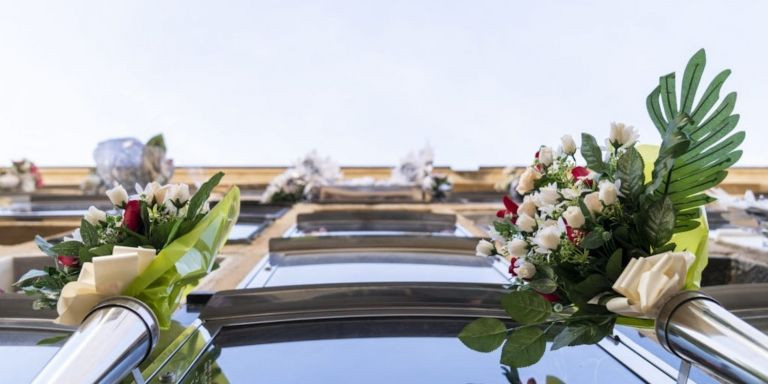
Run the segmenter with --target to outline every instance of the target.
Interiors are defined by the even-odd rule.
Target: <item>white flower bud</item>
[[[617,189],[614,183],[609,181],[605,180],[599,183],[599,199],[606,205],[611,205],[616,203],[617,199]]]
[[[88,210],[84,216],[84,219],[88,222],[93,225],[99,225],[99,222],[106,222],[106,212],[100,210],[94,206],[90,206]]]
[[[167,198],[170,194],[171,188],[172,190],[172,185],[168,184],[167,185],[161,186],[154,189],[154,200],[156,204],[161,205],[159,204],[164,204]]]
[[[159,183],[153,181],[149,183],[143,188],[137,183],[135,187],[137,194],[139,194],[140,198],[148,204],[151,205],[155,202],[156,191],[162,187]],[[164,201],[162,200],[156,202],[161,204]]]
[[[171,201],[178,206],[183,206],[190,198],[189,186],[186,184],[173,184],[165,197],[166,199]]]
[[[550,166],[553,162],[553,153],[552,149],[546,146],[542,146],[539,151],[539,162],[545,166]]]
[[[639,135],[632,126],[628,126],[622,123],[613,122],[611,125],[610,133],[608,141],[612,145],[619,148],[627,148],[633,145],[638,139]]]
[[[519,266],[513,269],[513,270],[517,276],[522,279],[530,279],[534,277],[536,273],[536,269],[534,264],[526,261],[523,261]]]
[[[531,195],[527,195],[523,198],[523,202],[519,205],[518,210],[518,215],[526,214],[531,217],[536,216],[537,212],[537,207]]]
[[[541,178],[543,176],[533,168],[529,167],[523,173],[520,177],[516,190],[519,194],[523,195],[533,190],[535,181]]]
[[[128,201],[129,197],[127,192],[122,185],[118,185],[111,189],[106,191],[107,196],[111,202],[115,207],[124,208]]]
[[[535,236],[534,241],[539,247],[551,250],[555,250],[559,246],[561,238],[561,232],[558,227],[553,225],[543,228],[537,232]]]
[[[509,253],[512,257],[519,258],[523,257],[527,254],[528,248],[528,244],[525,240],[521,239],[514,239],[509,241],[506,246]]]
[[[603,210],[603,205],[599,197],[599,192],[594,192],[587,194],[584,198],[584,202],[591,214],[594,215],[601,213]]]
[[[476,247],[476,255],[479,256],[491,256],[494,252],[494,248],[495,250],[494,244],[486,240],[482,239],[478,243]]]
[[[561,138],[561,142],[563,151],[566,155],[573,155],[576,153],[577,147],[575,142],[572,136],[570,135],[566,135]]]
[[[571,206],[564,212],[562,216],[566,220],[567,224],[573,228],[581,228],[585,223],[585,218],[581,210],[578,206]]]
[[[516,225],[524,232],[533,232],[535,228],[536,224],[536,220],[532,217],[526,214],[522,214],[517,218]]]

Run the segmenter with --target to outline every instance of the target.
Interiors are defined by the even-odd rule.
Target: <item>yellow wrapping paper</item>
[[[149,306],[158,318],[161,328],[166,329],[170,326],[172,314],[181,302],[182,298],[198,284],[199,280],[208,274],[212,269],[216,255],[226,242],[229,232],[236,222],[240,212],[240,193],[238,187],[233,187],[219,203],[189,232],[163,248],[144,271],[123,291],[124,295],[137,298]]]

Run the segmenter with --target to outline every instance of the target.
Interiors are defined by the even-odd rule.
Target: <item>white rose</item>
[[[482,239],[478,243],[476,247],[476,255],[479,256],[491,256],[494,252],[494,248],[495,250],[494,244],[486,240]]]
[[[529,279],[534,277],[536,273],[536,269],[534,264],[526,261],[523,261],[519,266],[513,269],[514,273],[520,278],[525,279]]]
[[[118,185],[111,189],[106,191],[107,196],[113,205],[120,208],[124,208],[129,198],[128,193],[122,185]]]
[[[190,198],[189,186],[186,184],[173,184],[165,197],[168,201],[169,200],[178,206],[183,206]]]
[[[528,250],[528,244],[525,240],[519,239],[514,239],[508,242],[506,246],[508,251],[510,255],[516,258],[520,258],[526,255]]]
[[[526,214],[521,214],[516,221],[516,225],[524,232],[533,232],[535,228],[536,224],[536,220],[532,217]]]
[[[531,217],[536,216],[537,211],[537,207],[531,196],[528,195],[523,198],[523,202],[519,205],[518,210],[519,215],[525,214]]]
[[[599,199],[606,205],[611,205],[616,203],[617,199],[617,189],[614,183],[604,180],[599,183]]]
[[[106,222],[106,212],[100,210],[94,206],[90,206],[88,210],[84,216],[84,219],[88,222],[93,225],[99,225],[99,222]]]
[[[161,185],[157,182],[154,181],[149,183],[143,188],[137,183],[135,187],[137,194],[139,194],[140,198],[150,205],[155,201],[156,190],[160,189]],[[158,203],[162,203],[162,200],[158,202]]]
[[[603,205],[599,197],[599,192],[594,192],[587,194],[584,198],[584,202],[587,207],[592,215],[595,215],[601,213],[603,209]]]
[[[560,229],[556,226],[548,226],[538,231],[534,239],[534,241],[539,247],[551,250],[555,250],[559,246],[561,239],[561,234]]]
[[[566,135],[561,138],[562,149],[563,151],[566,155],[574,155],[576,152],[576,148],[577,150],[576,144],[572,136],[570,135]]]
[[[558,203],[560,197],[556,183],[552,183],[544,187],[540,188],[538,192],[534,194],[533,199],[534,203],[540,207],[549,206]]]
[[[156,204],[164,204],[164,203],[169,195],[171,190],[173,186],[169,184],[162,186],[154,189],[154,200]]]
[[[571,206],[563,213],[563,217],[567,222],[567,224],[573,228],[581,228],[585,223],[585,218],[580,208],[576,206]]]
[[[539,162],[544,165],[547,166],[551,165],[553,162],[553,153],[552,149],[546,146],[542,146],[539,151]]]
[[[631,126],[628,126],[622,123],[613,122],[611,125],[610,134],[608,139],[609,143],[615,147],[620,148],[627,148],[634,144],[638,139],[639,135],[635,129]]]
[[[533,190],[535,181],[541,178],[542,176],[539,172],[534,169],[530,167],[524,171],[520,177],[516,190],[519,194],[523,195]]]

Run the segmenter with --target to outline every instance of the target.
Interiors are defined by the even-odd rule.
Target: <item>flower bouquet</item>
[[[130,197],[121,184],[106,192],[116,209],[107,213],[91,206],[72,236],[57,244],[51,244],[38,236],[36,241],[40,249],[54,260],[54,266],[28,272],[14,285],[26,293],[35,297],[34,309],[56,308],[59,315],[55,322],[68,325],[79,324],[91,308],[105,299],[117,295],[131,296],[148,305],[157,317],[161,328],[169,327],[171,315],[182,299],[200,280],[212,270],[215,256],[225,242],[229,232],[239,216],[239,188],[233,187],[213,209],[209,209],[208,197],[224,175],[220,172],[204,183],[192,197],[186,184],[164,185],[153,182],[143,187],[136,185],[137,195]]]
[[[431,147],[427,146],[415,153],[411,152],[406,157],[402,159],[399,165],[392,170],[391,183],[396,184],[417,185],[434,200],[443,200],[452,189],[452,184],[447,176],[434,173],[434,153]]]
[[[647,98],[648,112],[662,139],[659,147],[637,145],[638,133],[630,126],[614,123],[603,148],[590,134],[582,133],[580,153],[586,163],[580,165],[576,158],[577,146],[572,137],[564,136],[559,151],[544,146],[539,149],[531,166],[524,171],[515,190],[524,197],[519,205],[507,197],[491,232],[493,242],[484,240],[477,245],[478,255],[502,255],[510,260],[511,285],[501,304],[515,324],[511,329],[502,320],[489,318],[479,319],[466,326],[458,337],[469,347],[478,351],[489,352],[503,345],[501,362],[512,367],[524,367],[535,363],[543,356],[548,340],[553,350],[567,346],[596,343],[611,333],[616,323],[640,327],[651,327],[660,308],[669,297],[683,290],[697,290],[707,260],[707,229],[702,207],[715,199],[703,193],[720,183],[742,154],[737,148],[745,138],[744,132],[732,133],[740,117],[732,114],[737,94],[731,92],[715,108],[721,87],[731,71],[726,70],[717,75],[695,103],[695,97],[705,64],[705,54],[702,49],[690,59],[683,76],[681,93],[675,91],[675,73],[662,76],[659,84]]]
[[[19,190],[23,192],[30,193],[38,189],[43,187],[43,181],[42,176],[37,167],[34,163],[27,159],[12,162],[12,168],[4,172],[0,172],[0,190]]]
[[[156,135],[144,144],[134,138],[122,138],[107,140],[99,143],[93,154],[96,165],[96,173],[103,183],[95,184],[96,180],[89,176],[84,183],[84,192],[100,189],[103,186],[108,186],[120,184],[127,189],[137,183],[144,185],[151,182],[157,182],[165,185],[173,175],[174,168],[172,159],[166,159],[166,148],[164,139],[162,135]]]
[[[322,158],[316,151],[312,151],[303,158],[296,162],[293,167],[288,169],[271,181],[261,197],[261,201],[265,203],[294,203],[304,200],[311,200],[313,194],[316,187],[330,185],[342,178],[342,174],[339,166],[329,157]]]

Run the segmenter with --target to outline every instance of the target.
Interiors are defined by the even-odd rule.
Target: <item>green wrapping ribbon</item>
[[[171,316],[185,295],[191,291],[211,270],[216,256],[225,243],[231,229],[237,221],[240,210],[240,190],[234,186],[217,205],[188,233],[177,239],[161,250],[144,272],[137,277],[122,293],[140,300],[151,308],[157,317],[161,329],[168,329],[171,323]]]
[[[670,242],[675,243],[676,245],[675,251],[683,251],[687,250],[691,252],[695,255],[695,259],[687,273],[684,290],[697,290],[701,288],[701,284],[702,274],[708,262],[708,225],[703,206],[702,209],[702,216],[698,219],[701,224],[695,229],[685,232],[674,234]],[[636,148],[643,159],[645,168],[644,173],[646,184],[650,181],[654,164],[659,152],[659,146],[655,145],[637,145]],[[620,316],[617,318],[617,324],[626,325],[641,328],[654,328],[654,321],[649,319],[642,319]]]

